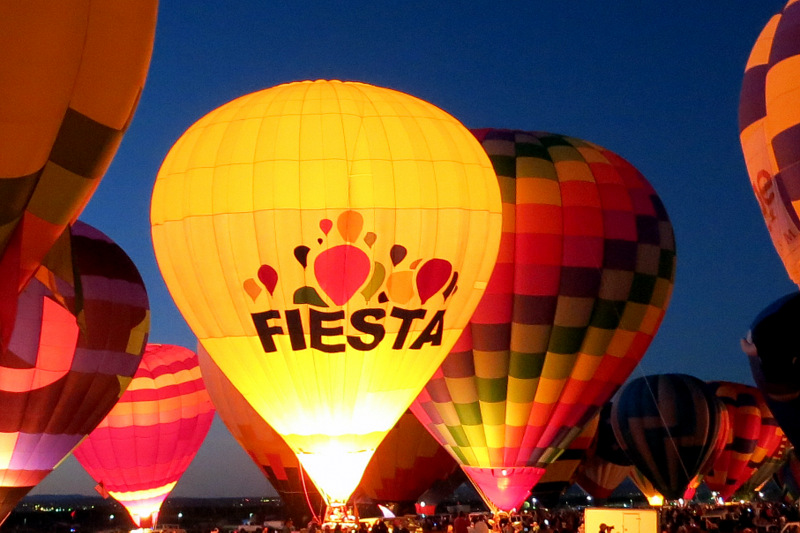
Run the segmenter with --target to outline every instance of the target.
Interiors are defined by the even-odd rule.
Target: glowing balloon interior
[[[800,167],[800,154],[796,147],[800,138],[800,56],[796,44],[800,38],[800,3],[790,0],[782,11],[771,18],[758,37],[746,65],[740,97],[739,112],[740,140],[751,184],[774,245],[792,281],[800,284]]]
[[[241,97],[206,115],[187,130],[167,155],[156,180],[151,207],[152,236],[158,264],[175,303],[209,354],[253,407],[284,437],[318,487],[332,500],[346,500],[354,490],[372,454],[452,347],[484,290],[496,256],[501,226],[500,196],[489,158],[474,138],[456,119],[430,104],[402,93],[355,82],[316,81],[285,84]]]

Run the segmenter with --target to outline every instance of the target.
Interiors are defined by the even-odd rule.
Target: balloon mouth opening
[[[296,452],[299,461],[324,497],[328,506],[340,506],[347,502],[358,485],[375,450],[368,450],[350,451],[342,448],[335,443],[331,443],[326,447],[310,452]]]

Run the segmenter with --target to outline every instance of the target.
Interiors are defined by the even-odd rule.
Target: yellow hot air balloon
[[[282,85],[241,97],[206,115],[185,132],[168,154],[157,176],[151,207],[152,236],[159,268],[178,307],[210,356],[256,410],[285,438],[328,501],[345,501],[354,490],[372,454],[451,349],[483,293],[495,261],[502,225],[500,194],[492,165],[479,143],[459,121],[433,105],[397,91],[354,82],[310,81]]]

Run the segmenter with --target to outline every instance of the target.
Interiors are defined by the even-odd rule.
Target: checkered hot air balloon
[[[201,376],[197,355],[186,348],[169,345],[148,344],[139,367],[129,387],[108,415],[74,452],[76,458],[94,480],[126,508],[137,527],[155,527],[161,506],[197,453],[212,423],[214,408]]]
[[[800,142],[800,78],[798,72],[800,59],[800,2],[789,0],[781,12],[770,19],[758,37],[746,64],[739,104],[739,118],[740,140],[751,184],[774,245],[791,279],[800,285],[800,220],[798,208],[800,204],[800,154],[797,147]]]
[[[486,292],[463,335],[412,406],[413,412],[454,456],[491,504],[504,510],[519,506],[544,472],[621,385],[645,353],[660,324],[670,297],[675,272],[675,243],[669,218],[654,189],[634,167],[616,154],[586,141],[550,133],[487,129],[474,131],[492,161],[500,186],[503,204],[503,232],[498,259]]]
[[[5,350],[0,351],[0,506],[0,520],[4,520],[19,500],[50,472],[106,415],[123,393],[139,364],[149,330],[149,303],[142,279],[133,263],[119,247],[99,231],[86,224],[77,221],[45,259],[45,264],[21,294],[15,329]]]
[[[75,220],[98,185],[130,123],[144,84],[153,44],[157,7],[157,0],[64,0],[56,2],[1,2],[0,7],[0,48],[3,52],[0,73],[0,346],[6,341],[13,327],[17,295],[34,273],[47,252],[68,224]]]

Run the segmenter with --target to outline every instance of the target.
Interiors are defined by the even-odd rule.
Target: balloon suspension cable
[[[299,473],[301,482],[303,489],[304,494],[308,507],[312,514],[312,519],[316,522],[321,524],[321,521],[311,503],[308,492],[305,480],[304,471],[302,464],[299,465]]]
[[[674,449],[678,461],[687,479],[690,480],[694,477],[689,475],[689,473],[681,456],[680,455],[678,448],[667,424],[663,414],[659,407],[653,390],[650,381],[643,375],[645,383],[653,401],[653,403],[658,413],[669,442]],[[640,373],[644,373],[643,372],[640,367]]]

